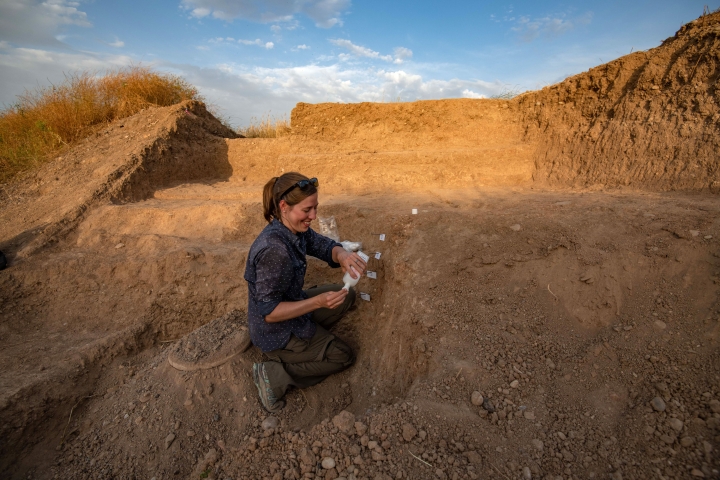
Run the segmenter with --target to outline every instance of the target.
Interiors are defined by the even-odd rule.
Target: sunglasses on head
[[[297,182],[284,191],[279,197],[281,199],[288,193],[295,188],[298,187],[302,189],[306,187],[311,184],[317,188],[319,183],[317,178],[313,177],[314,178],[301,180]]]

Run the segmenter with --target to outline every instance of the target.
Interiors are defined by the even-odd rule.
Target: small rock
[[[713,236],[711,235],[707,235],[703,237],[705,238],[704,239],[708,240],[713,238]]]
[[[523,416],[528,420],[535,420],[535,417],[534,412],[525,410],[523,413]]]
[[[549,358],[547,358],[546,361],[546,365],[552,370],[554,370],[556,366],[555,365],[553,361]]]
[[[350,432],[354,425],[355,421],[355,416],[351,413],[345,410],[344,410],[334,417],[332,421],[334,426],[338,428],[341,432],[346,434]]]
[[[522,228],[520,224],[514,224],[509,227],[511,230],[516,231],[516,232],[521,230]]]
[[[533,439],[531,442],[536,449],[540,451],[542,451],[544,447],[544,443],[541,440],[537,439]]]
[[[334,468],[336,464],[334,459],[330,457],[324,457],[322,461],[322,467],[327,470]]]
[[[510,387],[514,389],[517,389],[519,386],[519,382],[518,380],[514,380],[510,383]]]
[[[588,273],[583,274],[580,278],[580,282],[581,281],[587,284],[591,284],[594,283],[594,278],[593,274],[592,274],[588,272]]]
[[[692,237],[695,237],[699,236],[700,232],[699,230],[690,230],[690,233]]]
[[[672,418],[667,421],[671,428],[672,428],[676,431],[679,432],[683,429],[683,425],[684,425],[682,421],[676,418]]]
[[[680,444],[684,447],[688,447],[694,444],[695,441],[693,437],[685,436],[687,437],[683,437],[680,441]]]
[[[472,464],[477,465],[481,465],[482,463],[482,456],[475,451],[469,451],[464,453],[468,461]]]
[[[485,398],[482,404],[483,409],[490,413],[494,413],[496,410],[495,406],[489,398]]]
[[[367,426],[361,422],[355,422],[354,424],[357,434],[357,435],[362,437],[366,433],[367,429]]]
[[[479,406],[483,404],[484,399],[480,392],[476,391],[473,391],[471,395],[471,403],[476,406]]]
[[[666,327],[666,323],[660,320],[656,320],[654,323],[655,328],[656,328],[659,330],[664,330]]]
[[[665,403],[663,399],[659,397],[656,397],[652,399],[650,403],[653,409],[659,412],[661,412],[665,411],[666,407]]]
[[[188,430],[186,434],[188,437],[192,437],[195,436],[195,432],[192,430]]]
[[[405,441],[410,442],[417,435],[417,431],[411,424],[407,423],[405,423],[402,427],[402,436]]]
[[[302,463],[306,466],[310,466],[314,467],[316,463],[316,458],[312,451],[307,448],[303,448],[300,452],[298,457]]]
[[[261,425],[263,429],[263,430],[267,431],[271,429],[275,429],[278,427],[279,423],[278,419],[276,417],[272,416],[268,416],[262,423]]]
[[[666,383],[664,382],[660,382],[655,384],[655,388],[659,391],[664,394],[668,394],[669,393],[669,389]]]
[[[710,408],[713,413],[720,413],[720,401],[713,399],[708,404]]]
[[[167,449],[171,446],[174,441],[176,437],[177,436],[173,433],[169,433],[165,439],[165,448]]]
[[[523,478],[525,480],[531,480],[532,478],[532,473],[529,467],[527,467],[527,466],[523,468],[523,474],[522,472]]]
[[[704,478],[706,478],[705,477],[704,473],[700,470],[695,468],[691,470],[691,475],[695,477]]]
[[[150,392],[146,392],[142,394],[139,399],[140,402],[145,403],[149,401],[152,397],[152,395]]]
[[[122,243],[118,243],[115,247],[116,249],[120,249],[124,247],[125,245]]]

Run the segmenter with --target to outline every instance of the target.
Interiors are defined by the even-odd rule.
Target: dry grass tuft
[[[110,72],[102,77],[86,72],[69,75],[62,84],[26,92],[18,98],[18,102],[0,112],[0,182],[5,182],[17,174],[51,158],[63,148],[89,135],[97,126],[132,115],[147,107],[172,105],[188,99],[200,99],[196,89],[180,77],[156,73],[145,67],[135,66]]]
[[[500,99],[509,100],[521,94],[522,92],[518,87],[508,88],[506,87],[498,94],[490,96],[491,99]]]
[[[254,117],[252,118],[249,126],[239,129],[237,132],[247,138],[276,138],[284,136],[290,133],[291,129],[289,120],[284,116],[279,119],[271,118],[268,113],[259,120]]]

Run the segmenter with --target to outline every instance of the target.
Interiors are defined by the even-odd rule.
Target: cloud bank
[[[329,28],[342,25],[342,14],[348,10],[351,4],[350,0],[275,0],[269,2],[265,0],[181,0],[181,7],[190,12],[193,17],[200,18],[210,17],[227,21],[231,21],[235,19],[245,19],[263,23],[282,22],[288,22],[294,19],[295,15],[302,14],[313,20],[318,27]]]
[[[349,54],[340,54],[339,58],[342,60],[348,60],[353,57],[375,59],[401,64],[406,60],[412,57],[413,53],[410,49],[403,47],[396,47],[394,50],[394,55],[382,55],[378,52],[365,47],[354,44],[349,40],[345,39],[330,39],[329,41],[335,45],[344,48],[350,52]]]
[[[531,42],[541,37],[552,38],[565,33],[573,29],[578,25],[591,23],[593,15],[591,11],[574,18],[569,18],[564,14],[552,16],[546,16],[538,18],[532,18],[528,16],[522,16],[517,19],[516,25],[510,29],[517,33],[522,41],[527,42]]]
[[[91,26],[86,13],[79,10],[79,2],[66,0],[0,0],[0,40],[7,41],[14,44],[21,44],[33,46],[60,46],[63,44],[56,38],[62,26],[72,25],[84,27]]]

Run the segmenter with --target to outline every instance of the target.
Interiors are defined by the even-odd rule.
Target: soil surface
[[[0,467],[5,478],[372,479],[571,479],[720,478],[720,227],[717,78],[720,19],[716,13],[690,23],[656,49],[633,54],[514,100],[450,100],[389,104],[298,104],[292,115],[292,134],[278,139],[237,139],[198,103],[148,110],[104,130],[30,176],[4,187],[0,203],[0,247],[10,263],[0,274]],[[284,410],[270,417],[259,404],[250,366],[263,357],[255,347],[243,351],[242,313],[247,309],[247,287],[242,277],[249,246],[262,228],[261,187],[271,177],[292,169],[320,178],[320,215],[335,217],[341,239],[361,242],[377,278],[363,278],[356,288],[367,294],[332,331],[356,350],[356,365],[310,389],[290,391]],[[305,286],[340,282],[341,272],[310,258]],[[169,357],[189,365],[223,359],[216,367],[185,371],[170,366]]]

